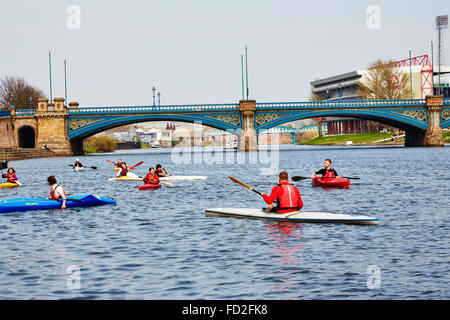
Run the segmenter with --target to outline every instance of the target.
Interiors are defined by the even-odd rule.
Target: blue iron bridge
[[[200,122],[201,124],[237,134],[244,129],[243,113],[238,102],[229,104],[204,104],[182,105],[146,106],[77,107],[67,108],[67,134],[69,139],[81,140],[100,132],[116,127],[133,123],[152,121],[163,121]],[[415,130],[426,131],[428,127],[429,115],[425,99],[408,99],[406,100],[366,100],[322,102],[281,102],[255,103],[253,113],[253,126],[256,133],[292,121],[320,117],[350,117],[371,120],[393,126],[403,130]],[[450,99],[444,99],[440,112],[440,125],[442,129],[450,127]],[[35,116],[35,109],[16,109],[15,116]]]

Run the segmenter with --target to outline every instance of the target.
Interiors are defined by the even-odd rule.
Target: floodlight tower
[[[440,87],[441,81],[441,77],[440,79],[441,73],[441,68],[442,48],[442,36],[443,30],[448,28],[448,15],[445,15],[441,16],[437,16],[436,19],[436,27],[438,34],[438,45],[437,43],[438,49],[437,57],[438,59],[438,85],[439,95],[441,92]]]

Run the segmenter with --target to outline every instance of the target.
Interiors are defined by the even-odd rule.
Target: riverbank
[[[404,144],[404,137],[400,137],[390,140],[394,133],[395,132],[377,132],[375,133],[353,134],[340,135],[336,135],[317,137],[309,140],[301,141],[297,142],[298,145],[346,145],[347,141],[351,141],[353,145],[399,145]],[[384,140],[386,141],[379,141]]]
[[[22,160],[40,158],[45,158],[58,157],[51,151],[43,149],[31,148],[0,148],[0,161],[9,161]]]

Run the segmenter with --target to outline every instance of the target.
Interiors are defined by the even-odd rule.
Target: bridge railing
[[[444,98],[443,100],[443,104],[446,105],[450,105],[450,99],[448,98]]]
[[[292,102],[280,102],[260,103],[256,103],[256,110],[271,109],[299,109],[303,108],[307,109],[316,108],[344,108],[355,107],[360,108],[383,107],[393,107],[416,106],[425,106],[426,104],[425,99],[406,99],[402,100],[353,100],[331,101],[324,101]]]
[[[226,111],[234,110],[239,111],[239,104],[209,104],[207,105],[177,105],[155,106],[131,106],[109,107],[88,107],[72,108],[68,108],[68,113],[71,115],[96,114],[124,114],[129,113],[131,114],[148,113],[187,112],[191,112]]]
[[[36,111],[35,109],[16,109],[15,111],[15,115],[18,116],[30,116],[35,115]]]
[[[11,115],[10,110],[0,110],[0,117],[9,117]]]

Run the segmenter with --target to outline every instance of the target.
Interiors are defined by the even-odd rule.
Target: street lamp
[[[32,96],[30,96],[29,99],[29,106],[31,110],[32,107]]]
[[[152,90],[153,94],[153,106],[155,106],[155,96],[156,88],[153,86]]]
[[[159,91],[158,92],[157,94],[158,98],[158,106],[160,106],[160,97],[161,95]]]

